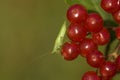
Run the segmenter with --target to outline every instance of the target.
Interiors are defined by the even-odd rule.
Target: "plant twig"
[[[118,56],[118,54],[120,50],[120,41],[119,41],[116,47],[114,52],[108,55],[108,56],[109,59],[114,58],[115,60]]]

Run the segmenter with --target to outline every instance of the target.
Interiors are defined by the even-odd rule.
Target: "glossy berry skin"
[[[100,72],[102,76],[102,77],[106,78],[110,78],[109,79],[113,77],[116,73],[116,67],[115,63],[108,61],[106,61],[100,68]]]
[[[97,49],[98,48],[96,44],[91,40],[93,39],[89,39],[87,38],[83,40],[80,45],[81,56],[86,57],[87,57],[88,54],[93,51]]]
[[[86,10],[84,6],[83,8],[83,6],[79,4],[74,4],[76,5],[72,5],[67,11],[67,19],[72,23],[80,23],[84,21],[85,21],[85,20],[87,17],[87,10]]]
[[[120,5],[119,0],[101,0],[101,6],[105,11],[109,13],[113,13],[117,11],[120,7]]]
[[[119,10],[114,13],[112,15],[115,21],[119,23],[120,25],[120,10]]]
[[[91,66],[97,68],[101,66],[104,62],[105,60],[103,55],[100,51],[96,50],[93,51],[88,54],[90,55],[87,55],[87,63]]]
[[[91,71],[86,72],[82,77],[82,80],[100,80],[99,76],[95,73],[97,72]]]
[[[86,29],[80,24],[75,23],[71,23],[68,28],[67,33],[67,37],[68,35],[69,39],[75,42],[80,42],[86,37],[87,33]]]
[[[109,31],[105,28],[103,28],[100,32],[96,33],[94,33],[92,34],[92,38],[93,42],[94,42],[99,45],[104,45],[108,43],[109,43],[110,39],[110,35]]]
[[[65,60],[66,60],[70,61],[76,59],[74,58],[78,58],[77,57],[80,53],[80,52],[78,44],[71,42],[67,42],[65,43],[64,43],[61,49],[61,53]]]
[[[91,32],[99,32],[103,27],[103,20],[101,16],[99,14],[95,13],[91,13],[91,15],[90,13],[86,20],[85,25],[86,29]]]
[[[119,55],[116,60],[115,63],[116,61],[117,71],[120,72],[120,55]]]
[[[100,80],[110,80],[112,79],[108,77],[104,77],[100,76]]]
[[[120,41],[120,27],[117,27],[115,31],[117,39],[119,39]]]

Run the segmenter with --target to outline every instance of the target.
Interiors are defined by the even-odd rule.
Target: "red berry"
[[[113,13],[117,11],[120,7],[120,5],[119,0],[102,0],[101,2],[101,6],[105,11],[109,13]]]
[[[79,4],[74,4],[76,5],[72,5],[67,11],[67,16],[68,20],[72,23],[77,23],[75,22],[79,23],[82,22],[86,19],[87,15],[87,10],[86,10],[84,6],[83,8],[83,6]]]
[[[87,55],[87,63],[93,67],[98,68],[99,67],[103,64],[105,60],[103,55],[100,51],[96,50],[93,51],[88,54],[90,55]]]
[[[97,72],[91,71],[86,72],[82,77],[82,80],[100,80],[99,76],[95,73]]]
[[[116,66],[113,62],[107,61],[100,67],[100,72],[103,78],[112,78],[116,73]]]
[[[76,23],[72,24],[74,23],[70,24],[69,28],[68,26],[67,34],[70,39],[75,42],[80,42],[86,37],[87,33],[86,29],[80,24],[76,24],[78,23],[74,24]]]
[[[93,33],[92,35],[92,39],[95,43],[99,45],[103,45],[107,44],[110,40],[110,35],[109,31],[105,28],[103,28],[100,32],[96,33]]]
[[[119,55],[116,60],[117,71],[120,72],[120,55]]]
[[[93,32],[99,32],[103,27],[103,21],[102,17],[98,14],[94,13],[93,13],[89,14],[89,15],[86,20],[85,26],[88,31]]]
[[[100,80],[110,80],[112,79],[108,77],[104,77],[100,76]]]
[[[112,14],[115,21],[119,23],[120,23],[120,10],[116,11],[116,12]]]
[[[76,58],[77,58],[77,57],[80,53],[79,46],[78,45],[74,43],[70,43],[69,41],[69,43],[67,42],[63,44],[61,51],[61,53],[65,60],[70,60],[68,61],[73,60]]]
[[[88,56],[86,55],[93,51],[97,49],[98,48],[96,44],[91,40],[93,39],[85,39],[81,42],[80,47],[81,55],[84,57]]]
[[[117,27],[115,31],[117,39],[119,39],[120,41],[120,27]]]

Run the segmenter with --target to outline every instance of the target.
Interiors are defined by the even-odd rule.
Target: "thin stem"
[[[115,31],[116,27],[110,26],[105,28],[107,28],[107,29]]]
[[[117,53],[120,49],[120,41],[119,41],[117,46],[115,50]]]
[[[114,52],[108,55],[108,59],[114,58],[115,60],[118,56],[118,52],[120,51],[120,41],[119,41],[117,46],[116,47]]]

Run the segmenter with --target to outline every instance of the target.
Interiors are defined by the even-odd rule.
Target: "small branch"
[[[116,27],[106,27],[107,29],[115,31]]]
[[[108,55],[108,59],[110,59],[110,60],[112,59],[110,58],[115,59],[118,57],[118,54],[120,50],[120,41],[119,41],[117,46],[116,47],[114,52]]]

